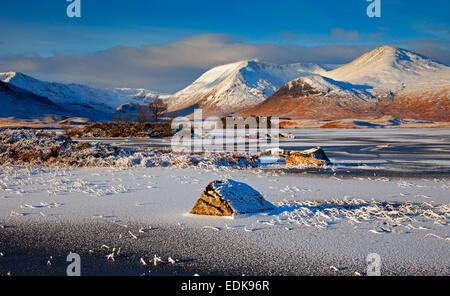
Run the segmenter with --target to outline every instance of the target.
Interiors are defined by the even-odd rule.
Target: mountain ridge
[[[111,89],[98,89],[79,84],[67,84],[56,82],[51,82],[39,80],[33,77],[20,72],[5,72],[0,74],[0,81],[14,86],[30,92],[38,96],[48,98],[51,102],[64,108],[72,110],[75,115],[83,114],[86,116],[98,119],[112,119],[115,113],[120,111],[119,109],[126,104],[147,104],[155,99],[161,97],[165,99],[167,95],[161,94],[144,89],[121,88]]]
[[[3,117],[19,116],[22,118],[30,118],[43,116],[48,114],[63,115],[67,115],[71,113],[71,111],[55,104],[47,98],[35,94],[28,91],[7,83],[5,83],[0,80],[0,116]]]
[[[405,49],[388,46],[382,46],[364,54],[350,62],[336,69],[327,72],[324,76],[331,78],[338,81],[346,81],[355,84],[362,84],[370,86],[378,90],[400,91],[406,88],[413,90],[424,88],[436,87],[448,85],[450,78],[450,68],[440,62]],[[421,80],[432,81],[432,85],[421,83]]]
[[[431,59],[408,50],[389,46],[381,46],[356,58],[352,61],[339,67],[329,66],[310,63],[299,63],[279,65],[253,59],[217,66],[207,71],[186,87],[172,95],[161,94],[144,89],[121,88],[113,89],[97,89],[82,85],[42,81],[19,72],[0,73],[0,81],[48,99],[53,103],[75,114],[82,114],[93,119],[111,118],[118,113],[136,112],[137,106],[147,104],[157,98],[164,99],[167,103],[171,114],[179,116],[192,114],[195,108],[202,108],[205,115],[267,115],[298,118],[338,118],[391,114],[398,117],[408,116],[420,119],[436,119],[449,121],[450,87],[450,67]]]
[[[336,69],[327,72],[321,76],[308,76],[298,78],[286,84],[273,94],[266,101],[237,114],[242,116],[261,115],[267,116],[290,117],[297,119],[336,119],[391,115],[401,118],[405,117],[416,119],[450,121],[449,115],[450,105],[450,68],[445,65],[407,50],[386,46],[375,49]]]
[[[208,110],[217,109],[218,113],[225,114],[241,109],[249,107],[263,101],[285,83],[297,77],[313,73],[326,73],[325,69],[316,64],[308,64],[300,63],[281,65],[253,60],[245,60],[234,63],[218,66],[209,70],[202,75],[191,84],[173,95],[174,98],[168,101],[170,110],[174,111],[186,108],[193,105],[197,105],[202,108]]]

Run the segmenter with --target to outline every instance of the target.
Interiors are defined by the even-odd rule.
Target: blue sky
[[[82,0],[82,17],[71,19],[66,16],[66,8],[69,3],[64,0],[25,1],[21,0],[0,0],[0,71],[20,71],[32,74],[42,79],[80,82],[99,86],[144,87],[164,91],[173,91],[192,81],[204,70],[221,63],[254,57],[278,63],[301,62],[338,63],[347,62],[360,54],[377,46],[389,44],[415,50],[448,64],[450,60],[449,53],[449,21],[450,1],[427,0],[417,1],[381,0],[381,18],[368,18],[365,11],[370,2],[364,0],[329,1],[319,0],[311,1],[261,0],[257,1],[153,0],[108,0]],[[123,72],[115,76],[99,78],[95,70],[108,72],[108,55],[116,72],[123,67]],[[127,58],[133,60],[125,67],[116,61]],[[97,62],[95,69],[88,65]],[[193,57],[197,51],[200,56]],[[171,77],[172,83],[166,82]]]

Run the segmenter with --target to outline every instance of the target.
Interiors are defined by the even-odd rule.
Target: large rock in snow
[[[199,199],[198,199],[190,213],[200,215],[231,216],[234,214],[239,214],[254,213],[273,209],[273,205],[264,199],[261,194],[247,184],[228,179],[227,181],[214,181],[207,185]]]
[[[323,150],[319,147],[315,147],[315,148],[298,152],[296,151],[288,151],[286,154],[286,165],[312,165],[321,166],[330,165],[331,163]]]

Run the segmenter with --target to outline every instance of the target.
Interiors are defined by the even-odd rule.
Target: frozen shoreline
[[[321,143],[334,165],[323,168],[287,168],[284,164],[268,166],[229,165],[228,159],[224,162],[206,158],[198,165],[168,166],[140,165],[79,168],[51,166],[17,166],[3,165],[0,169],[0,242],[0,274],[43,274],[64,275],[66,265],[65,258],[69,252],[79,252],[85,263],[85,274],[106,275],[191,275],[195,273],[203,275],[352,275],[356,272],[363,274],[366,270],[365,258],[370,253],[379,253],[383,261],[382,275],[449,275],[450,140],[449,130],[417,131],[406,130],[387,132],[381,130],[361,131],[316,131],[296,130],[296,138],[280,144],[286,149],[300,150]],[[250,185],[276,206],[274,211],[230,218],[187,215],[207,184],[214,180],[230,178]],[[180,260],[173,265],[164,263],[154,267],[151,262],[156,255],[167,261],[169,257]],[[124,159],[141,161],[139,156],[125,155]],[[116,247],[115,262],[106,259]],[[88,160],[97,165],[97,157]],[[46,265],[52,255],[51,266]],[[148,265],[143,267],[141,257]]]
[[[208,183],[217,179],[233,179],[248,184],[263,194],[266,199],[273,203],[283,202],[287,200],[315,200],[354,199],[407,202],[422,202],[445,204],[449,202],[450,178],[389,178],[380,176],[345,178],[340,178],[334,175],[287,174],[283,172],[261,170],[180,168],[63,168],[16,167],[0,169],[0,201],[2,205],[0,209],[0,216],[9,216],[12,210],[25,218],[30,219],[36,218],[43,219],[47,217],[46,212],[56,216],[88,218],[114,214],[123,217],[137,219],[150,219],[149,222],[180,222],[184,219],[193,218],[185,216],[200,196],[201,192]],[[149,218],[145,212],[150,209],[158,212]],[[166,218],[171,214],[176,214],[176,218]]]

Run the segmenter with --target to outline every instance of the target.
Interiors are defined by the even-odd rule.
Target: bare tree
[[[137,122],[142,125],[143,125],[149,121],[149,109],[147,106],[143,105],[139,105],[137,112]]]
[[[149,105],[151,119],[157,124],[158,122],[161,118],[167,111],[168,106],[167,105],[167,104],[160,99],[156,99],[151,103]]]

